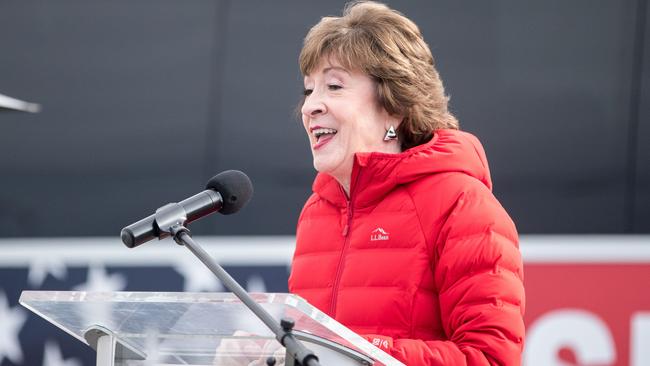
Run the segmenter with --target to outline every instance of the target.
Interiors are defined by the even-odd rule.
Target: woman
[[[325,17],[307,33],[300,56],[300,68],[304,77],[305,95],[301,111],[304,126],[310,141],[315,169],[319,172],[313,184],[313,193],[304,206],[297,226],[297,243],[289,283],[289,289],[408,365],[519,365],[523,346],[524,328],[522,319],[524,307],[523,271],[515,226],[491,192],[491,180],[483,148],[474,136],[458,130],[458,122],[448,110],[442,83],[433,64],[433,58],[416,25],[399,13],[382,4],[363,2],[346,7],[343,17]]]

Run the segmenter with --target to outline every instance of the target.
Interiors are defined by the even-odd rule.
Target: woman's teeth
[[[331,134],[336,134],[337,132],[337,130],[328,128],[320,128],[312,131],[317,141],[324,135]]]

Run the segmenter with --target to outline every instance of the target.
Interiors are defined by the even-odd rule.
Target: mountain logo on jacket
[[[374,230],[371,233],[370,237],[370,241],[384,241],[389,240],[389,233],[380,227],[379,227]]]

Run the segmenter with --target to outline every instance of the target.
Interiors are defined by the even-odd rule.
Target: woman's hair
[[[301,73],[308,76],[324,58],[334,57],[343,67],[352,70],[359,70],[377,80],[378,101],[390,115],[403,117],[397,131],[403,150],[428,142],[435,130],[443,128],[458,129],[458,121],[448,110],[448,98],[445,94],[443,84],[435,68],[431,52],[424,40],[417,25],[397,11],[391,9],[383,4],[369,1],[347,3],[342,17],[323,17],[319,23],[313,26],[305,38],[299,61]]]

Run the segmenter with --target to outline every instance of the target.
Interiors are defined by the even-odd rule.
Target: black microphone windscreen
[[[253,195],[253,188],[252,183],[247,175],[240,171],[234,170],[227,170],[216,175],[209,180],[205,188],[215,190],[221,194],[223,202],[222,207],[219,212],[223,214],[232,214],[237,212],[246,205]]]

